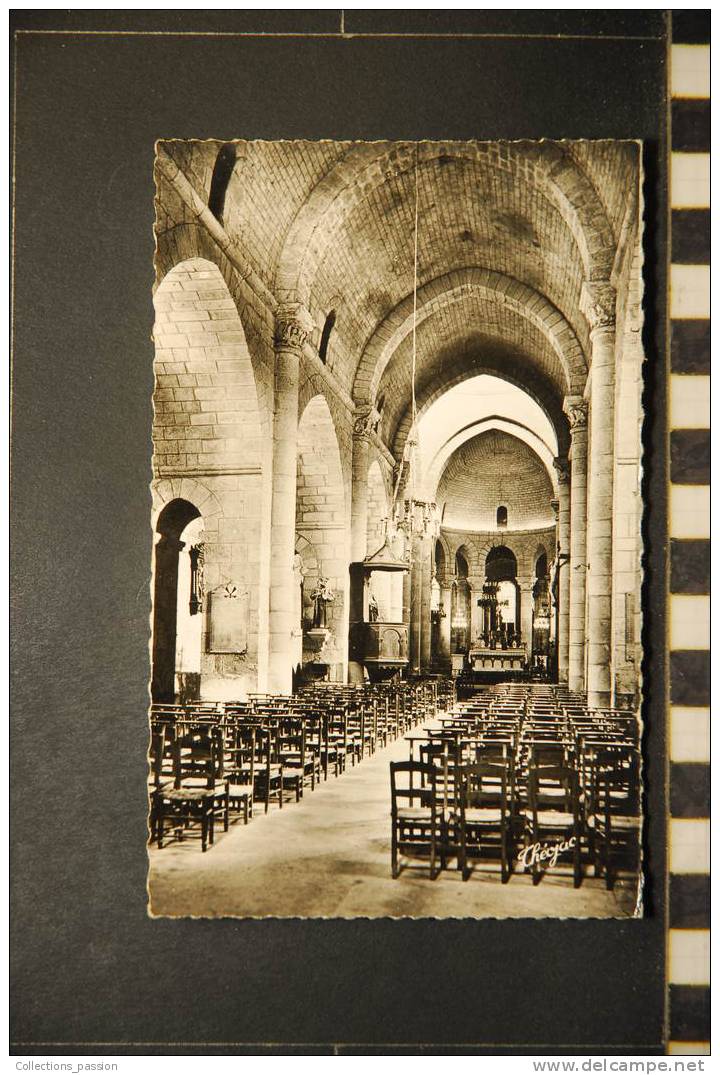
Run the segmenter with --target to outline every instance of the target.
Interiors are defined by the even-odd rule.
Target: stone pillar
[[[368,494],[369,444],[371,435],[377,430],[380,417],[375,409],[366,407],[356,411],[353,428],[352,480],[351,527],[351,562],[361,562],[367,555]]]
[[[413,671],[429,670],[431,662],[431,621],[430,612],[432,569],[431,549],[433,544],[425,533],[412,534],[411,541],[412,554],[410,577],[410,627],[409,634],[410,664]]]
[[[570,628],[569,617],[570,595],[570,500],[569,465],[567,459],[558,457],[553,462],[558,475],[558,538],[557,542],[558,568],[558,612],[559,620],[558,643],[558,679],[560,684],[567,684],[569,672],[569,646]]]
[[[422,539],[422,591],[421,614],[420,647],[420,664],[421,670],[426,672],[431,669],[432,661],[432,617],[431,613],[432,575],[433,561],[432,556],[433,540],[425,534]]]
[[[469,636],[469,647],[472,648],[482,634],[483,624],[483,611],[478,605],[478,600],[482,597],[485,578],[479,575],[469,575],[467,580],[470,592],[470,613]]]
[[[587,586],[588,606],[588,703],[590,707],[606,707],[611,704],[612,692],[612,541],[613,519],[614,399],[615,308],[616,290],[607,282],[586,282],[583,286],[581,306],[591,328],[590,421],[587,548],[588,570]]]
[[[570,421],[571,447],[570,594],[569,624],[570,628],[569,649],[569,689],[582,692],[585,688],[585,653],[587,546],[587,425],[588,405],[581,397],[567,397],[564,407]]]
[[[275,326],[275,368],[271,534],[268,689],[275,693],[290,693],[292,686],[292,666],[295,589],[294,561],[296,510],[298,403],[300,355],[309,329],[308,316],[299,306],[278,307]]]
[[[452,605],[452,588],[453,578],[445,577],[438,580],[440,584],[440,603],[445,616],[440,619],[439,640],[439,657],[444,666],[449,667],[451,662],[451,627]]]
[[[532,658],[532,629],[534,600],[532,595],[534,580],[532,575],[518,575],[516,580],[519,587],[518,598],[520,602],[520,628],[522,640],[525,644],[528,661]]]
[[[152,682],[151,695],[153,702],[173,703],[175,699],[175,685],[178,569],[180,552],[186,546],[175,537],[166,534],[161,536],[154,549],[154,573]]]

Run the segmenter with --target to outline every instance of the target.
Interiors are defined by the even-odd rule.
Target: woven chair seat
[[[214,798],[220,791],[215,789],[187,788],[172,788],[162,791],[162,798],[176,802],[187,801],[201,801],[208,798]]]
[[[429,808],[417,807],[404,807],[398,811],[397,816],[399,822],[408,821],[414,822],[419,821],[431,821],[432,817],[432,813]]]

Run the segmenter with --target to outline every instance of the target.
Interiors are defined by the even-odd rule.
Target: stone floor
[[[422,863],[404,870],[396,881],[390,874],[389,761],[407,758],[407,744],[400,740],[307,794],[298,805],[294,800],[263,815],[261,807],[247,827],[236,821],[227,833],[217,832],[214,846],[204,855],[196,838],[168,843],[160,852],[153,846],[149,852],[149,889],[152,914],[160,916],[315,917],[624,917],[633,913],[635,885],[621,881],[608,893],[603,882],[589,875],[576,891],[568,875],[548,873],[534,889],[527,874],[515,873],[507,885],[501,885],[498,873],[488,867],[477,869],[465,884],[453,867],[431,882]]]

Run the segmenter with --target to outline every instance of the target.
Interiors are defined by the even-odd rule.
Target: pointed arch
[[[603,204],[594,187],[572,156],[561,144],[550,142],[430,142],[417,144],[413,142],[379,143],[349,143],[345,154],[316,186],[293,220],[278,262],[276,289],[280,301],[299,301],[307,304],[321,252],[339,235],[349,214],[378,188],[415,167],[417,150],[421,166],[437,161],[467,160],[504,172],[522,169],[523,177],[554,206],[573,235],[587,279],[608,279],[614,253],[614,236]]]

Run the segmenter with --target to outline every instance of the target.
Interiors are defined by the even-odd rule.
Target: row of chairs
[[[500,863],[502,881],[508,881],[514,861],[531,870],[534,884],[539,882],[549,863],[555,867],[559,858],[571,861],[574,886],[580,886],[584,862],[590,863],[612,889],[621,866],[635,874],[639,868],[641,812],[639,730],[635,715],[609,711],[589,713],[580,698],[569,698],[563,688],[501,686],[457,706],[443,719],[443,727],[410,737],[410,760],[391,770],[393,851],[392,860],[393,877],[398,875],[400,854],[412,851],[430,853],[432,877],[439,854],[441,869],[448,857],[454,855],[466,878],[469,856],[493,857]],[[412,757],[419,744],[419,760]]]
[[[450,707],[454,701],[453,685],[434,679],[354,688],[331,684],[316,685],[292,696],[255,695],[241,702],[153,705],[151,714],[150,783],[150,839],[160,850],[169,835],[182,839],[189,832],[199,831],[203,851],[213,844],[217,823],[227,832],[232,815],[238,814],[247,825],[261,803],[266,814],[274,802],[281,809],[289,796],[297,801],[331,775],[341,776],[349,762],[352,766],[436,713],[439,705]]]

